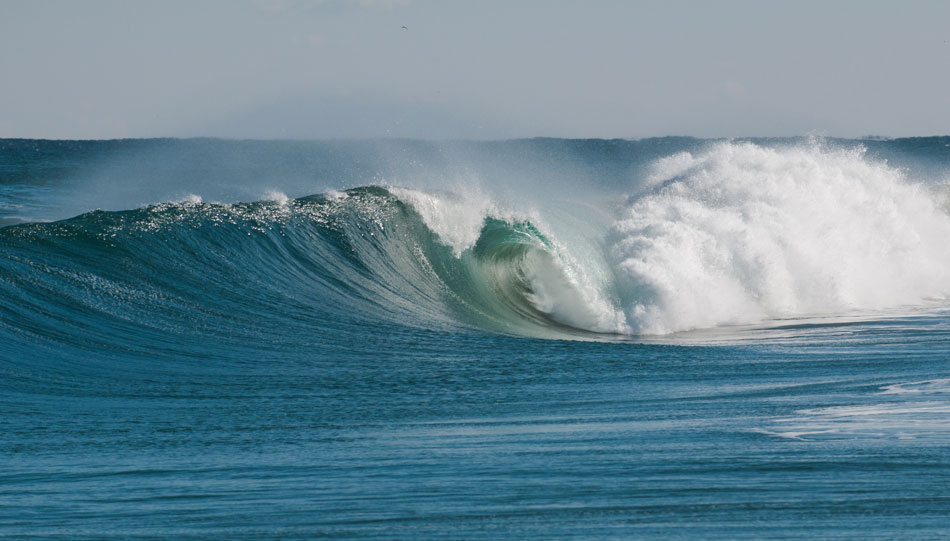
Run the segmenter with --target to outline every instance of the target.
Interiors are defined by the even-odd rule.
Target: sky
[[[90,139],[162,136],[303,139],[402,137],[429,139],[502,139],[522,137],[633,138],[673,135],[713,137],[820,135],[848,137],[950,134],[950,1],[721,1],[266,0],[0,0],[0,137]]]

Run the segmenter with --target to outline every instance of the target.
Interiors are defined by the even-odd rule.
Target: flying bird
[[[404,25],[400,28],[407,30],[408,30],[408,27]]]

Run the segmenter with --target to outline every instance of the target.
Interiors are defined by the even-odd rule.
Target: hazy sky
[[[393,137],[442,138],[716,136],[797,135],[813,133],[837,136],[949,134],[950,125],[950,2],[946,1],[593,1],[259,0],[111,1],[0,0],[0,137],[89,138],[204,136],[276,138]]]

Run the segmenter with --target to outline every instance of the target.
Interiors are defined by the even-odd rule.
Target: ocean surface
[[[0,140],[0,537],[53,539],[210,538],[663,538],[936,539],[950,534],[950,137],[901,139],[595,140],[532,139],[494,142],[141,140],[87,141]]]

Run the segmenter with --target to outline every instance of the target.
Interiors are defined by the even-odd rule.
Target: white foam
[[[623,313],[601,294],[602,288],[597,283],[593,283],[588,274],[579,270],[584,267],[568,262],[574,260],[562,249],[554,252],[538,251],[531,252],[524,267],[525,277],[531,288],[529,299],[535,307],[549,315],[554,320],[573,327],[598,332],[628,334],[630,330],[626,323]]]
[[[944,297],[950,290],[950,221],[925,188],[906,181],[899,170],[865,158],[863,149],[835,150],[814,142],[800,147],[777,150],[746,143],[722,143],[699,155],[681,153],[658,161],[648,180],[653,189],[629,202],[612,229],[610,254],[631,328],[637,333],[658,334],[728,324],[754,323],[767,318],[890,307]]]
[[[327,191],[325,195],[328,200],[336,202],[341,201],[346,199],[350,196],[345,192],[330,189],[332,190]]]
[[[203,200],[201,196],[193,193],[189,193],[175,200],[169,201],[170,203],[181,204],[188,204],[197,205],[203,203]]]
[[[950,394],[950,379],[934,379],[914,382],[895,384],[884,387],[880,393],[885,395],[890,394],[910,394],[914,395],[925,394]]]
[[[285,206],[289,203],[290,199],[287,195],[282,192],[276,190],[272,190],[265,193],[263,199],[265,201],[271,201],[276,203],[281,206]]]
[[[421,217],[426,226],[438,236],[440,240],[452,249],[455,256],[459,257],[465,251],[473,247],[479,238],[486,216],[499,214],[490,199],[479,191],[472,189],[458,194],[440,193],[432,193],[397,187],[389,187],[388,190],[399,199],[409,203]]]
[[[867,438],[912,439],[927,439],[945,441],[950,433],[950,425],[947,421],[947,415],[950,411],[950,403],[943,401],[918,402],[885,403],[839,406],[796,411],[796,416],[776,419],[766,428],[757,428],[752,431],[779,437],[802,440],[831,437],[840,439]]]

